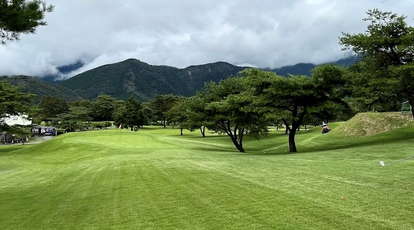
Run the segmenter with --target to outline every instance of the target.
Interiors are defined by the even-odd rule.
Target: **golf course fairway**
[[[387,132],[368,136],[346,137],[336,130],[344,123],[330,124],[333,132],[322,135],[319,127],[299,131],[296,138],[299,153],[287,153],[287,137],[282,130],[278,131],[272,128],[270,133],[258,140],[246,136],[244,143],[246,153],[239,153],[226,135],[209,134],[204,138],[197,132],[184,131],[184,135],[180,136],[179,129],[155,127],[146,127],[137,132],[121,129],[68,133],[38,144],[0,146],[0,229],[320,229],[414,229],[414,159],[383,167],[378,162],[390,163],[414,155],[414,125],[410,124]]]

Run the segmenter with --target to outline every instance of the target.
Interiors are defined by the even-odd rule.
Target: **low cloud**
[[[69,77],[105,64],[118,62],[130,58],[135,58],[153,65],[167,65],[183,68],[188,66],[219,61],[224,61],[237,65],[247,65],[265,68],[276,68],[301,62],[308,62],[316,64],[332,61],[345,57],[348,53],[343,52],[338,42],[342,32],[357,33],[365,31],[367,23],[361,20],[366,16],[366,10],[375,8],[408,16],[407,22],[413,24],[411,10],[414,6],[414,2],[407,0],[394,1],[374,0],[370,1],[350,0],[295,0],[291,1],[273,0],[260,0],[256,1],[238,0],[221,1],[217,0],[208,1],[179,0],[175,1],[153,0],[144,0],[140,1],[128,0],[117,2],[109,0],[100,0],[99,4],[91,1],[74,1],[56,0],[48,2],[56,6],[54,12],[47,14],[46,20],[48,25],[37,29],[37,33],[33,35],[22,35],[20,41],[12,42],[0,47],[0,75],[20,75],[43,76],[57,73],[57,67],[83,60],[85,66],[65,76]]]

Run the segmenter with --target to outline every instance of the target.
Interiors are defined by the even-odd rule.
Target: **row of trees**
[[[245,151],[243,147],[243,137],[247,134],[257,137],[267,132],[268,125],[283,123],[289,131],[289,143],[291,152],[297,152],[294,139],[296,131],[301,124],[315,120],[335,119],[334,114],[339,115],[346,107],[343,98],[343,87],[345,69],[337,66],[321,66],[315,69],[312,77],[302,76],[281,77],[271,72],[262,71],[257,69],[248,69],[236,76],[232,76],[217,83],[210,82],[193,97],[185,97],[170,95],[158,95],[150,101],[142,103],[130,96],[127,101],[119,100],[108,95],[101,95],[94,101],[85,100],[70,102],[55,96],[44,96],[38,105],[29,107],[33,95],[21,93],[21,89],[11,86],[4,82],[1,84],[4,101],[0,101],[2,117],[15,114],[28,113],[35,123],[39,124],[43,121],[62,129],[69,131],[81,130],[93,126],[91,121],[111,121],[108,125],[113,121],[115,125],[136,130],[144,125],[154,122],[160,123],[165,127],[169,125],[178,125],[181,130],[186,129],[193,131],[198,129],[204,137],[206,129],[224,133],[228,135],[237,149],[241,152]]]
[[[239,75],[230,77],[217,83],[210,82],[194,96],[188,98],[171,95],[158,95],[150,101],[142,103],[130,96],[127,101],[119,100],[108,95],[101,95],[94,101],[85,100],[70,102],[55,96],[43,96],[39,105],[29,107],[29,102],[33,95],[21,93],[19,88],[13,87],[4,82],[0,84],[3,101],[0,101],[2,117],[27,112],[36,124],[46,121],[53,126],[70,131],[80,130],[92,126],[92,121],[113,121],[116,126],[120,125],[135,130],[152,122],[160,122],[163,126],[170,125],[178,125],[181,129],[188,129],[192,131],[199,129],[204,137],[206,128],[227,134],[240,152],[244,152],[243,143],[244,134],[259,136],[266,133],[268,125],[283,123],[289,132],[289,143],[291,152],[297,152],[294,139],[296,131],[300,125],[313,119],[320,120],[334,119],[333,114],[340,114],[341,109],[346,108],[343,98],[344,68],[336,66],[320,66],[314,70],[312,77],[302,76],[292,76],[288,78],[278,76],[274,73],[253,69],[242,71]],[[336,109],[332,110],[336,105],[340,105]]]
[[[285,78],[272,73],[255,69],[249,69],[216,83],[209,83],[193,97],[186,98],[170,95],[159,95],[147,103],[141,103],[132,97],[125,102],[102,94],[94,102],[86,100],[68,103],[62,99],[54,97],[44,97],[40,105],[30,110],[31,115],[36,121],[48,120],[52,123],[71,130],[77,129],[93,120],[104,121],[113,120],[117,125],[122,124],[132,129],[141,127],[151,121],[161,121],[165,128],[168,122],[177,125],[182,129],[194,130],[199,129],[204,137],[206,128],[227,134],[240,152],[244,152],[243,138],[246,134],[258,137],[266,133],[268,125],[282,123],[286,126],[289,134],[289,152],[296,152],[295,135],[299,125],[316,120],[331,120],[351,113],[350,106],[357,111],[380,110],[385,111],[396,110],[406,99],[411,106],[414,102],[414,29],[405,22],[406,17],[374,9],[367,12],[368,17],[363,20],[371,22],[365,33],[355,34],[343,33],[339,43],[352,51],[361,59],[357,64],[347,69],[337,66],[326,65],[315,68],[311,76],[292,76]],[[3,44],[8,40],[17,40],[19,33],[34,33],[36,26],[47,24],[42,20],[45,13],[52,11],[53,6],[47,6],[43,1],[33,1],[27,2],[23,0],[0,1],[0,35]],[[0,114],[2,119],[6,116],[29,111],[26,107],[32,95],[22,94],[19,89],[1,82]],[[4,122],[0,119],[0,128],[4,128]]]
[[[332,119],[341,114],[349,114],[353,108],[354,112],[365,111],[394,111],[399,109],[405,100],[413,107],[414,102],[414,28],[405,22],[406,17],[395,14],[374,9],[367,12],[368,17],[363,20],[370,22],[365,33],[353,34],[343,33],[339,43],[344,46],[344,50],[351,49],[360,60],[353,66],[346,70],[337,66],[321,66],[314,69],[311,77],[299,76],[281,77],[269,72],[252,69],[241,72],[239,76],[227,78],[218,84],[210,83],[195,96],[178,104],[176,108],[171,109],[175,114],[175,118],[182,128],[194,129],[199,128],[204,136],[205,127],[226,133],[239,151],[244,152],[243,143],[243,136],[247,133],[258,136],[267,132],[266,126],[270,123],[283,122],[289,132],[289,152],[296,152],[295,137],[296,131],[299,125],[312,119],[319,119],[323,120]]]
[[[96,100],[92,101],[88,100],[83,100],[71,102],[67,102],[62,98],[54,96],[44,96],[38,105],[31,108],[29,114],[35,123],[46,121],[55,126],[66,129],[68,131],[73,131],[93,126],[92,121],[107,121],[106,126],[114,124],[118,126],[127,127],[132,130],[136,130],[144,125],[153,122],[160,122],[166,127],[166,118],[165,114],[179,97],[172,95],[158,95],[152,100],[148,102],[142,103],[132,96],[125,101],[117,99],[109,95],[102,94],[98,96]],[[93,123],[100,128],[106,124],[98,123]]]
[[[289,135],[289,152],[296,152],[295,136],[299,126],[308,122],[335,119],[338,115],[349,114],[350,110],[344,99],[346,91],[345,83],[346,73],[344,68],[332,65],[326,65],[315,68],[312,76],[292,76],[287,78],[279,76],[274,73],[255,69],[244,70],[237,75],[228,78],[217,83],[210,82],[194,96],[181,99],[167,113],[170,122],[176,122],[180,128],[192,130],[199,129],[204,137],[206,129],[227,134],[237,149],[241,152],[245,152],[243,145],[243,138],[246,134],[253,135],[257,138],[268,132],[268,126],[283,123],[287,128]]]

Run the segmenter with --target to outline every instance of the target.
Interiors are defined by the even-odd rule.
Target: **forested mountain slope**
[[[68,101],[73,101],[82,99],[82,97],[77,94],[73,91],[69,89],[59,85],[53,84],[48,83],[39,78],[28,76],[18,75],[20,76],[13,76],[9,77],[5,76],[0,76],[0,80],[4,80],[9,82],[11,84],[17,86],[23,86],[23,91],[28,93],[37,94],[33,101],[36,103],[40,102],[41,98],[44,96],[55,96],[63,98]]]
[[[94,99],[100,94],[108,94],[116,98],[125,99],[131,95],[137,96],[140,100],[145,101],[150,99],[158,94],[170,94],[188,96],[194,95],[196,91],[203,87],[204,82],[212,81],[216,82],[231,75],[234,75],[245,68],[235,66],[222,62],[196,66],[192,66],[182,69],[166,66],[153,66],[135,59],[129,59],[122,62],[102,66],[85,72],[61,82],[60,85],[70,89],[87,99]]]
[[[219,62],[200,65],[194,65],[182,69],[169,66],[163,66],[151,65],[136,59],[128,59],[121,62],[104,65],[84,72],[66,80],[50,83],[44,81],[36,77],[24,76],[0,77],[14,85],[23,85],[24,91],[36,94],[35,102],[39,102],[41,97],[47,95],[57,96],[65,99],[71,101],[83,99],[95,100],[99,94],[106,94],[119,99],[126,99],[132,95],[136,96],[140,101],[147,101],[153,98],[155,95],[170,94],[186,96],[192,96],[203,87],[205,83],[210,81],[217,82],[231,75],[235,75],[242,70],[248,68],[237,66],[224,62]],[[272,71],[279,75],[286,76],[290,74],[297,75],[310,75],[312,70],[316,65],[308,63],[300,63],[295,65],[274,69],[266,69]],[[348,66],[354,63],[355,59],[352,57],[343,59],[333,63],[341,65]]]

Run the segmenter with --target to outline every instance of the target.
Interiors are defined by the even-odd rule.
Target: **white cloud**
[[[338,43],[341,32],[358,33],[364,31],[367,25],[362,19],[368,9],[376,8],[408,16],[407,22],[411,24],[413,16],[411,10],[414,5],[412,0],[389,1],[379,0],[264,0],[250,1],[246,0],[208,1],[180,0],[173,1],[157,0],[126,0],[118,2],[110,0],[100,0],[99,4],[91,0],[79,1],[51,0],[47,3],[55,5],[54,12],[47,14],[46,20],[49,25],[38,28],[37,33],[33,35],[23,35],[19,42],[10,42],[5,46],[0,46],[0,75],[15,75],[20,74],[41,76],[56,72],[56,67],[73,63],[79,60],[85,61],[85,66],[70,76],[104,64],[122,61],[128,58],[135,58],[153,65],[169,65],[182,68],[191,65],[220,61],[225,61],[236,65],[247,64],[252,66],[276,68],[285,65],[291,65],[301,62],[311,62],[316,64],[341,58],[345,55]]]

